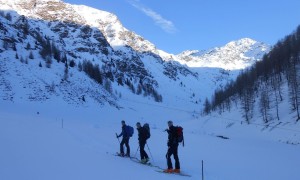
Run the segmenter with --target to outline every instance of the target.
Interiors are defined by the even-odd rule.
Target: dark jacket
[[[139,127],[141,128],[137,128],[138,134],[138,138],[139,142],[146,142],[147,138],[147,133],[148,135],[147,129],[143,127]]]
[[[171,125],[167,131],[168,133],[168,141],[167,145],[170,147],[171,146],[177,145],[178,147],[178,139],[176,129],[172,124],[172,127]]]
[[[128,125],[123,125],[122,128],[122,132],[117,136],[120,137],[122,136],[124,138],[129,138],[129,136],[126,130],[126,126]]]

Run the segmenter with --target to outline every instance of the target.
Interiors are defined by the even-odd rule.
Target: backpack
[[[126,133],[129,137],[133,137],[132,136],[134,133],[134,128],[128,125],[126,127]]]
[[[151,135],[150,130],[149,124],[147,123],[146,122],[143,126],[143,128],[145,128],[147,133],[146,138],[147,139],[149,139]]]
[[[180,126],[176,126],[176,132],[177,138],[177,142],[180,143],[182,142],[184,147],[184,143],[183,128]]]

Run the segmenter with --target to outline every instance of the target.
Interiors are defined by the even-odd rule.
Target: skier
[[[166,155],[167,161],[167,163],[168,169],[164,170],[164,172],[169,173],[180,173],[180,164],[178,156],[178,145],[179,145],[177,136],[178,137],[176,129],[173,125],[173,123],[172,121],[168,121],[168,127],[170,128],[165,130],[168,132],[168,144],[167,142],[168,150]],[[171,160],[171,156],[173,155],[175,162],[175,169],[173,169],[172,161]]]
[[[146,153],[144,149],[147,142],[146,142],[149,137],[148,134],[149,133],[147,129],[146,128],[141,126],[140,122],[137,122],[136,124],[138,133],[138,137],[140,150],[141,163],[147,163],[149,160],[148,154]]]
[[[130,137],[127,131],[127,127],[126,129],[127,126],[124,120],[121,121],[122,127],[122,131],[118,136],[116,133],[117,138],[118,138],[122,136],[122,141],[120,143],[120,154],[121,156],[125,156],[130,157],[130,150],[129,141]],[[124,154],[124,144],[125,144],[127,151],[125,155]]]

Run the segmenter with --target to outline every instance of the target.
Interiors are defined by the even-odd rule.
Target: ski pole
[[[146,144],[148,149],[151,156],[153,163],[154,161],[154,159],[151,152],[149,147],[147,143]]]
[[[119,144],[120,142],[120,141],[116,132],[116,137],[117,137]]]
[[[136,158],[137,153],[139,148],[141,147],[139,145],[134,156]]]

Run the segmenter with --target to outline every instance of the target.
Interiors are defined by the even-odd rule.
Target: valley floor
[[[114,134],[121,131],[120,121],[124,119],[132,126],[138,121],[143,122],[149,122],[151,129],[151,137],[148,143],[152,156],[152,163],[161,167],[166,168],[165,156],[167,149],[166,145],[167,135],[165,131],[167,120],[173,119],[175,125],[179,124],[184,127],[185,147],[179,146],[179,154],[182,170],[193,177],[188,179],[201,179],[201,161],[204,161],[205,180],[296,180],[300,179],[299,169],[300,165],[300,146],[288,144],[281,142],[268,131],[262,131],[259,127],[237,124],[230,124],[219,120],[213,117],[196,117],[190,113],[157,107],[135,106],[134,108],[118,110],[113,108],[101,107],[72,107],[54,102],[34,103],[16,103],[0,101],[0,179],[7,180],[68,180],[128,179],[132,180],[149,179],[186,179],[186,177],[157,173],[155,168],[141,165],[124,158],[120,158],[112,155],[119,150],[119,143]],[[130,140],[131,150],[131,155],[140,156],[136,151],[138,147],[137,138],[137,131]],[[300,132],[294,132],[295,136],[299,136]],[[230,139],[221,138],[216,136],[227,137]],[[146,147],[146,151],[150,154]]]

